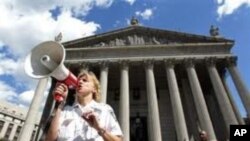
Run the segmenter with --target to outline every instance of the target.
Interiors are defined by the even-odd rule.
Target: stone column
[[[194,60],[188,59],[189,60],[185,60],[185,64],[188,76],[188,77],[192,92],[195,105],[195,107],[197,111],[199,122],[202,130],[204,130],[208,133],[209,141],[215,141],[217,140],[210,117],[207,107],[204,97],[196,71],[194,65]]]
[[[9,125],[9,123],[10,122],[6,121],[5,122],[2,129],[0,134],[0,138],[4,138],[5,135]]]
[[[46,88],[48,82],[48,78],[42,78],[44,79],[40,79],[35,92],[33,99],[31,104],[27,115],[26,118],[25,122],[20,135],[18,140],[21,141],[25,141],[30,140],[31,137],[33,132],[33,129],[35,126],[36,121],[40,106],[41,106],[44,94],[44,92]]]
[[[245,122],[240,114],[239,109],[238,109],[236,104],[233,98],[230,90],[226,82],[225,76],[223,76],[222,81],[224,85],[226,91],[229,99],[231,103],[233,109],[237,119],[239,123],[239,124],[244,125],[245,123]]]
[[[18,124],[16,123],[14,124],[9,137],[9,140],[13,140],[18,126]]]
[[[129,73],[128,62],[121,62],[121,68],[120,91],[120,105],[119,116],[121,127],[122,130],[124,135],[123,140],[124,141],[129,141],[130,137],[130,114],[129,97]]]
[[[106,103],[107,99],[107,95],[108,79],[108,66],[107,62],[101,62],[101,69],[100,76],[101,92],[101,101],[104,103]]]
[[[158,105],[156,89],[155,82],[154,74],[153,69],[153,61],[145,61],[146,69],[145,68],[146,74],[146,84],[147,94],[148,106],[148,110],[149,126],[151,128],[150,131],[151,131],[150,133],[151,141],[162,141],[161,129],[160,122],[159,112]]]
[[[182,141],[189,140],[187,128],[184,114],[182,104],[180,95],[179,90],[175,73],[174,68],[174,60],[165,60],[166,70],[168,85],[169,90],[170,94],[170,98],[173,110],[173,114],[174,118],[176,132],[178,141]]]
[[[233,58],[227,58],[228,68],[229,71],[231,76],[232,76],[232,79],[236,87],[240,97],[242,101],[247,113],[247,117],[250,118],[250,94],[241,77],[239,71],[236,66],[236,59],[235,57]]]
[[[217,70],[215,66],[215,58],[208,58],[207,60],[206,58],[206,63],[208,71],[211,81],[212,85],[214,89],[216,98],[218,102],[221,113],[222,111],[223,118],[227,126],[226,125],[228,133],[229,133],[229,125],[232,124],[238,124],[237,120],[234,113],[230,102],[228,97],[227,96],[226,92],[221,79]]]

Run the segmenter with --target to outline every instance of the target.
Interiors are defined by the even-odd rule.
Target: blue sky
[[[219,27],[220,36],[235,40],[235,45],[232,50],[232,53],[238,56],[238,68],[248,89],[250,85],[250,55],[248,55],[250,51],[250,27],[250,19],[249,15],[250,11],[250,0],[208,0],[204,1],[198,0],[109,0],[38,0],[34,1],[26,0],[1,0],[0,3],[0,94],[0,99],[9,101],[17,104],[21,106],[27,107],[32,99],[33,93],[38,81],[30,78],[24,73],[23,68],[24,59],[33,47],[43,41],[49,40],[53,40],[58,33],[62,32],[63,36],[63,41],[66,41],[109,31],[128,26],[130,18],[134,15],[139,21],[142,26],[185,32],[204,35],[209,35],[209,29],[212,24]],[[241,112],[245,116],[245,111],[238,96],[230,77],[228,82],[230,86]]]

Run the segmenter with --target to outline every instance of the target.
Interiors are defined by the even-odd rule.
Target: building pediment
[[[216,43],[229,42],[233,42],[233,40],[231,40],[219,37],[207,36],[180,32],[165,30],[152,28],[140,26],[131,26],[124,28],[92,36],[69,41],[62,44],[67,48],[77,48],[94,47],[98,48],[99,47],[129,46],[152,45],[164,45],[175,44],[196,43]]]

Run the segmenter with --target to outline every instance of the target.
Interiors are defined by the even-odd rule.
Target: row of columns
[[[145,67],[146,73],[147,93],[148,99],[151,99],[147,102],[149,103],[148,112],[150,134],[152,134],[150,136],[151,140],[157,141],[161,141],[162,138],[161,135],[160,121],[158,107],[158,103],[156,95],[156,91],[154,75],[153,70],[153,65],[151,62],[147,62],[146,69]],[[124,136],[123,140],[125,141],[129,141],[130,139],[130,126],[129,122],[130,122],[129,91],[129,71],[128,62],[126,61],[122,61],[121,63],[120,72],[121,76],[119,77],[121,78],[120,85],[120,99],[123,99],[120,101],[119,110],[119,119],[122,130],[124,134]],[[106,102],[107,100],[107,95],[108,71],[108,67],[106,63],[102,63],[101,66],[100,78],[102,97],[102,102]]]
[[[0,133],[0,138],[4,138],[7,133],[7,131],[9,127],[9,125],[10,127],[12,123],[13,128],[12,126],[8,139],[9,140],[14,140],[14,138],[16,134],[18,126],[21,126],[22,123],[15,123],[14,120],[14,118],[12,122],[5,120],[4,119],[4,124]]]
[[[6,120],[1,131],[0,136],[2,139],[6,133],[7,129],[9,125],[9,122],[7,121]]]
[[[217,141],[216,137],[208,110],[202,90],[199,81],[195,68],[195,64],[194,59],[185,59],[184,63],[190,85],[193,96],[195,107],[198,115],[198,119],[202,130],[207,131],[210,141]],[[172,106],[176,132],[178,141],[189,140],[181,99],[176,77],[174,68],[176,60],[165,60],[166,73],[170,96]],[[153,61],[146,61],[145,65],[148,108],[149,130],[150,135],[149,136],[151,141],[160,141],[162,140],[159,111],[156,91],[154,74],[153,67]],[[239,124],[239,120],[236,116],[231,103],[222,80],[221,79],[215,65],[216,63],[214,58],[210,58],[206,60],[207,69],[211,80],[215,95],[218,100],[219,107],[222,112],[223,118],[227,126],[227,131],[229,134],[229,124]],[[122,129],[124,133],[124,141],[129,141],[130,135],[129,119],[130,115],[129,106],[129,67],[127,61],[122,61],[120,69],[121,74],[120,89],[120,98],[121,98],[119,110],[119,118]],[[236,67],[235,63],[231,63],[232,59],[230,58],[228,69],[232,77],[240,95],[244,105],[249,116],[250,103],[249,93],[242,80]],[[108,66],[106,63],[101,66],[100,78],[102,97],[103,97],[102,101],[106,103],[107,95],[108,73]]]
[[[11,123],[7,121],[5,121],[4,125],[1,131],[0,136],[2,138],[4,138],[8,128],[9,127]],[[15,125],[13,122],[13,126],[10,132],[10,134],[8,138],[9,140],[13,140],[16,133],[16,131],[18,126],[19,125],[15,123]]]
[[[194,102],[198,116],[199,121],[200,125],[203,130],[207,131],[209,139],[209,140],[214,141],[216,141],[216,138],[215,133],[213,129],[212,121],[211,121],[207,107],[205,100],[204,95],[201,88],[197,74],[195,68],[193,60],[186,60],[185,64],[189,82],[193,96]]]

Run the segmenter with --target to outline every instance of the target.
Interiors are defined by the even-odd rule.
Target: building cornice
[[[130,48],[134,49],[138,48],[142,49],[143,48],[157,48],[166,47],[164,48],[173,47],[203,47],[207,47],[205,46],[212,47],[214,46],[219,47],[230,47],[230,50],[233,45],[233,43],[231,42],[225,42],[221,43],[178,43],[168,44],[152,45],[139,45],[123,46],[116,46],[102,47],[97,48],[99,47],[94,48],[92,47],[88,47],[80,48],[82,47],[74,48],[66,48],[66,51],[76,51],[93,50],[97,50],[114,49],[126,49]]]
[[[234,41],[233,40],[220,37],[207,36],[203,35],[194,34],[182,32],[159,29],[149,27],[139,26],[130,26],[128,27],[119,29],[99,34],[93,35],[94,36],[85,37],[62,43],[65,47],[66,48],[72,48],[79,47],[79,45],[84,44],[88,44],[88,46],[92,46],[93,43],[100,42],[110,40],[110,39],[124,36],[135,35],[135,34],[142,35],[147,35],[160,37],[159,36],[166,38],[170,38],[172,40],[176,39],[180,41],[182,40],[185,42],[193,41],[194,42],[229,42],[234,43]]]

